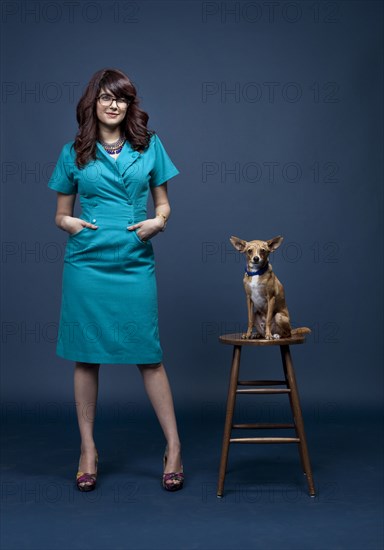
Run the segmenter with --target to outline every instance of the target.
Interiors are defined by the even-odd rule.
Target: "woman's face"
[[[106,101],[104,105],[99,98],[96,103],[96,114],[100,124],[112,130],[119,126],[123,121],[125,117],[127,110],[128,104],[117,103],[115,100],[109,106]],[[113,93],[106,89],[101,88],[99,96],[106,95],[113,97],[115,99],[121,99],[116,97]]]

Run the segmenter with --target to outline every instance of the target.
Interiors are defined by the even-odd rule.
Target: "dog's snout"
[[[255,257],[254,255],[253,261],[256,263],[258,263],[260,259],[257,255]]]

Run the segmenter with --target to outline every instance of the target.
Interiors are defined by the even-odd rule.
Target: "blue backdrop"
[[[123,69],[136,84],[144,108],[150,115],[149,126],[157,131],[181,175],[168,182],[172,215],[166,231],[153,238],[157,268],[160,333],[177,406],[189,403],[199,407],[221,403],[226,392],[231,349],[218,343],[220,333],[241,331],[246,321],[246,305],[242,282],[244,262],[228,241],[231,234],[249,240],[284,236],[283,246],[272,256],[272,264],[285,289],[293,326],[307,325],[314,329],[305,346],[293,349],[303,400],[322,409],[373,405],[381,400],[382,256],[382,103],[381,4],[376,2],[287,3],[235,2],[4,2],[1,9],[8,52],[3,68],[2,102],[3,118],[2,181],[3,285],[3,399],[14,404],[55,402],[59,408],[72,397],[72,363],[54,355],[59,316],[63,254],[66,237],[54,224],[56,196],[46,185],[63,143],[73,139],[76,131],[75,105],[93,72],[107,66]],[[141,379],[135,366],[111,365],[103,369],[100,404],[144,401]],[[270,369],[278,356],[260,349],[259,363]],[[245,353],[243,369],[254,367],[253,353]]]
[[[2,546],[4,550],[130,549],[135,550],[281,550],[378,550],[383,547],[382,472],[382,265],[383,110],[382,3],[374,1],[102,1],[25,0],[1,2],[3,52],[1,100],[2,358],[1,377],[3,457],[1,462]],[[77,130],[74,108],[93,72],[104,67],[120,68],[134,80],[151,128],[156,130],[180,174],[167,184],[172,212],[166,231],[152,238],[157,266],[160,333],[166,368],[172,385],[186,475],[183,490],[171,495],[160,487],[164,436],[145,394],[140,373],[134,365],[102,365],[95,435],[101,458],[96,492],[80,494],[74,483],[79,447],[73,391],[73,363],[55,356],[60,307],[63,257],[67,234],[55,227],[56,194],[46,186],[63,144],[73,139]],[[316,499],[309,498],[297,451],[290,445],[238,445],[230,452],[224,499],[215,498],[232,348],[218,342],[219,334],[242,331],[246,324],[246,304],[243,286],[244,259],[228,242],[232,235],[248,240],[284,236],[283,244],[270,260],[284,287],[293,325],[313,328],[304,345],[292,348],[317,493]],[[242,349],[241,379],[282,379],[279,348]],[[245,398],[237,403],[236,418],[242,422],[284,422],[288,401]]]

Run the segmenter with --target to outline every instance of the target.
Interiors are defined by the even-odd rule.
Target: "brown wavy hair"
[[[121,125],[123,133],[133,149],[141,152],[148,147],[151,137],[156,132],[146,129],[149,115],[139,108],[136,88],[127,75],[117,69],[106,68],[98,71],[93,75],[77,105],[76,116],[79,128],[75,138],[74,147],[76,154],[76,164],[80,169],[91,160],[96,160],[96,142],[99,138],[96,104],[97,98],[102,88],[111,92],[117,97],[127,98],[129,102],[126,115]]]

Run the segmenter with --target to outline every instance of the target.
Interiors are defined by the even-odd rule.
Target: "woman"
[[[76,480],[79,490],[88,491],[95,488],[98,456],[93,434],[98,388],[99,363],[131,363],[137,365],[143,377],[145,389],[157,415],[167,442],[163,460],[162,487],[172,491],[182,488],[184,479],[180,445],[169,381],[162,361],[163,355],[159,339],[155,263],[151,238],[164,229],[170,214],[170,207],[167,196],[167,180],[179,173],[167,154],[157,134],[147,129],[148,115],[140,109],[135,87],[125,74],[115,69],[103,69],[94,74],[77,106],[78,133],[75,140],[64,145],[48,186],[58,192],[55,222],[59,228],[69,233],[64,258],[60,323],[56,352],[59,356],[75,361],[74,383],[76,407],[81,439],[81,452]],[[156,216],[147,219],[147,200],[150,189]],[[79,194],[82,211],[80,217],[73,217],[76,194]]]

